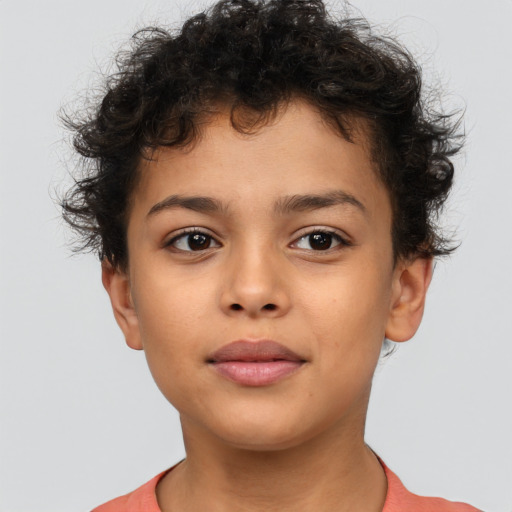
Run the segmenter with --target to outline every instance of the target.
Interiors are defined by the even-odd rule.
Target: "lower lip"
[[[279,360],[275,361],[255,362],[232,361],[212,363],[213,368],[223,376],[236,383],[247,386],[265,386],[276,382],[295,372],[301,367],[303,363],[299,361]]]

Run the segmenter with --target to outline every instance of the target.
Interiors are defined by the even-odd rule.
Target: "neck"
[[[205,432],[197,432],[182,419],[187,458],[163,479],[157,488],[157,496],[163,512],[207,510],[211,512],[229,512],[243,510],[247,512],[284,512],[301,510],[301,512],[346,512],[356,510],[363,512],[380,512],[384,503],[387,487],[385,474],[376,456],[364,442],[362,429],[333,429],[291,448],[276,450],[257,451],[228,446],[212,439],[206,440]]]

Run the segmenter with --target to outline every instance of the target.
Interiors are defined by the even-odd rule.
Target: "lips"
[[[207,360],[214,363],[232,361],[261,362],[266,362],[276,360],[299,361],[303,360],[300,356],[288,348],[272,340],[260,340],[256,341],[238,340],[222,347],[211,355]]]
[[[245,386],[265,386],[276,382],[296,372],[305,363],[304,359],[290,349],[272,340],[261,340],[255,341],[239,340],[226,345],[209,356],[207,361],[215,371],[229,380]]]

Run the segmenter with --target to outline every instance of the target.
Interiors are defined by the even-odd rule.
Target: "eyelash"
[[[190,228],[183,231],[177,235],[167,242],[165,243],[165,247],[173,248],[178,252],[204,252],[202,251],[195,251],[191,250],[189,251],[175,247],[173,247],[176,242],[181,239],[185,239],[185,238],[195,234],[202,235],[206,237],[211,241],[215,241],[220,247],[220,243],[216,241],[215,237],[198,228]],[[209,249],[209,246],[205,249]]]
[[[348,240],[335,231],[331,230],[318,228],[315,228],[307,232],[302,235],[293,242],[295,244],[299,243],[302,240],[307,239],[312,236],[317,234],[330,236],[334,240],[338,242],[336,245],[332,246],[327,249],[320,250],[308,249],[304,249],[306,250],[319,253],[325,252],[329,252],[334,249],[338,247],[348,247],[352,245]]]
[[[212,241],[217,244],[217,248],[221,246],[215,237],[198,228],[191,228],[183,231],[164,244],[164,247],[168,247],[172,248],[177,252],[187,253],[188,252],[192,253],[194,252],[199,253],[212,248],[210,245]],[[301,249],[304,250],[319,253],[329,252],[337,247],[349,247],[353,245],[352,243],[335,231],[319,228],[315,228],[299,236],[292,244],[294,245],[312,236],[317,234],[330,236],[334,240],[338,242],[337,244],[326,249],[314,250],[316,249]],[[195,234],[204,235],[209,241],[208,247],[196,251],[192,250],[180,249],[174,246],[175,242]],[[187,245],[190,249],[190,244]]]

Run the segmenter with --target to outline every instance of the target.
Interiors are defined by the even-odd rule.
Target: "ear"
[[[102,261],[102,283],[110,298],[115,318],[125,337],[126,342],[129,347],[136,350],[143,350],[140,333],[138,320],[131,295],[131,287],[128,275],[126,273],[114,268],[107,260]]]
[[[398,342],[408,341],[415,334],[422,320],[425,304],[426,294],[432,278],[433,264],[432,258],[419,258],[397,264],[393,278],[392,298],[390,308],[390,312],[386,328],[386,338]]]

